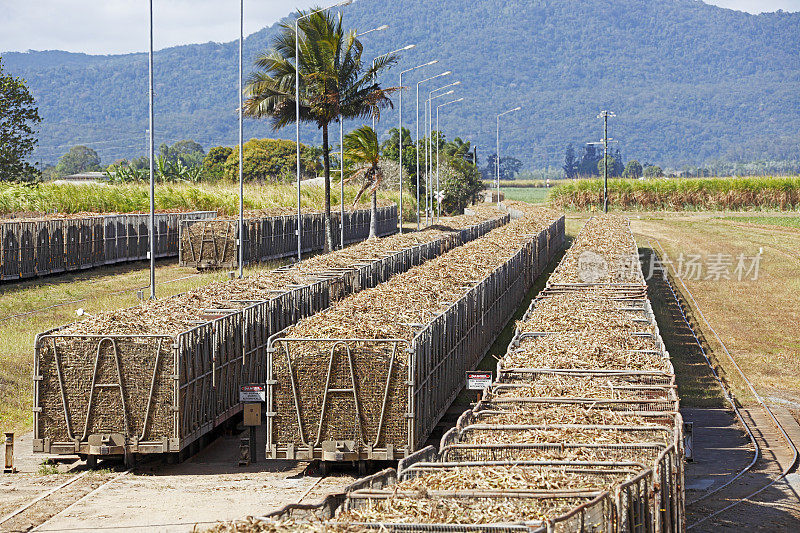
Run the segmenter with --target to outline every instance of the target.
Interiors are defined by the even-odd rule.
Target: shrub
[[[244,144],[243,176],[246,181],[258,181],[269,182],[293,180],[296,172],[296,143],[292,141],[276,139],[251,139]],[[315,156],[315,151],[306,146],[301,144],[301,171],[304,177],[315,177],[320,166],[319,159]],[[224,177],[230,180],[238,180],[239,149],[237,145],[232,150],[224,164]]]
[[[219,146],[210,148],[203,160],[202,166],[206,176],[212,179],[221,179],[224,174],[224,165],[227,160],[233,151],[232,147],[222,146]]]

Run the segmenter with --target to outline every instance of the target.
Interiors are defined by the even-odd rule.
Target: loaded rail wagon
[[[465,371],[475,368],[533,283],[531,272],[540,271],[538,248],[540,242],[551,244],[545,257],[549,262],[563,242],[563,217],[552,216],[542,233],[553,234],[540,240],[540,234],[519,236],[519,244],[509,256],[478,279],[469,279],[469,255],[462,259],[463,273],[453,272],[467,290],[441,310],[432,309],[427,323],[401,323],[413,333],[404,338],[379,334],[367,338],[330,336],[323,334],[292,336],[293,327],[272,337],[267,352],[267,457],[292,459],[333,461],[393,460],[405,457],[421,447],[464,385]],[[374,302],[377,316],[384,301],[379,292],[397,290],[384,284],[372,294],[358,296]],[[410,298],[418,291],[424,294],[426,286],[404,286]],[[320,314],[317,321],[337,321]],[[391,316],[386,319],[403,322],[403,316]],[[406,284],[405,280],[397,278],[389,283]],[[492,238],[490,234],[473,244]],[[303,325],[312,329],[320,324]],[[466,249],[458,249],[465,254],[471,253]],[[367,305],[361,301],[352,305]]]
[[[328,286],[324,280],[305,287],[281,292],[264,302],[230,302],[230,309],[206,310],[196,325],[175,335],[97,335],[65,333],[59,328],[37,335],[35,342],[34,385],[34,451],[52,454],[75,454],[92,459],[98,456],[182,452],[200,440],[241,410],[237,395],[243,376],[256,374],[268,336],[291,323],[292,318],[307,315],[323,304]]]
[[[397,531],[502,532],[535,532],[602,531],[671,533],[685,531],[684,458],[683,427],[673,368],[645,291],[639,258],[630,268],[625,263],[637,253],[628,225],[606,216],[587,224],[561,262],[547,288],[531,303],[497,369],[497,380],[488,387],[475,407],[463,413],[456,425],[444,435],[438,448],[427,447],[399,461],[398,466],[362,479],[316,505],[290,505],[264,518],[271,520],[320,520],[332,529]],[[602,258],[608,268],[582,280],[579,257],[588,250]],[[615,255],[625,257],[614,266],[609,260]]]
[[[180,266],[202,269],[233,268],[238,267],[239,242],[243,248],[244,264],[250,264],[294,256],[297,252],[297,215],[288,215],[249,217],[244,220],[243,239],[239,240],[239,221],[235,219],[185,220],[180,225]],[[322,213],[308,213],[302,215],[302,249],[304,253],[322,250],[325,244],[324,217]],[[344,214],[344,230],[345,244],[362,241],[369,237],[370,209],[347,210]],[[377,236],[387,236],[397,232],[397,206],[393,204],[377,207]],[[332,234],[335,248],[339,247],[341,213],[332,212]]]
[[[99,215],[63,217],[45,217],[34,219],[5,220],[0,222],[0,280],[10,281],[91,268],[122,262],[145,260],[149,253],[149,214],[109,214]],[[178,256],[178,234],[181,221],[193,221],[216,217],[216,211],[201,211],[184,213],[155,213],[156,258]]]
[[[436,231],[427,236],[416,234],[393,237],[383,245],[360,245],[365,251],[353,247],[263,274],[264,278],[227,281],[162,300],[143,302],[139,308],[119,312],[133,323],[116,328],[114,316],[97,315],[98,324],[80,328],[80,322],[38,334],[35,341],[34,378],[34,451],[51,454],[77,454],[95,463],[97,456],[122,455],[131,460],[137,454],[186,454],[202,446],[214,430],[242,411],[238,396],[240,384],[266,382],[266,344],[271,335],[327,307],[347,295],[375,285],[461,244],[458,231]],[[487,231],[508,221],[507,214],[476,221],[465,217],[464,223]],[[330,258],[338,254],[352,266],[329,271]],[[359,254],[370,257],[355,260]]]

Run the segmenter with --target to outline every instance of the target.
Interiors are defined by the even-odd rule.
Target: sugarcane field
[[[428,0],[343,0],[335,2],[107,2],[43,0],[6,6],[0,25],[0,430],[4,465],[0,478],[0,532],[271,533],[790,533],[800,531],[800,108],[800,5],[797,0],[575,0],[571,2]]]

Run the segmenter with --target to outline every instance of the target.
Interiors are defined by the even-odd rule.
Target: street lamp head
[[[414,44],[410,44],[401,49],[402,50],[410,50],[416,47],[416,45]]]
[[[434,93],[439,93],[439,91],[441,91],[450,87],[452,87],[462,84],[460,83],[462,82],[458,81],[456,82],[450,83],[437,88],[430,91],[430,97],[434,99]],[[438,96],[442,96],[441,94]]]
[[[438,60],[433,60],[426,63],[418,65],[415,66],[405,70],[400,73],[400,78],[402,81],[402,78],[403,74],[422,68],[428,66],[438,63]]]
[[[362,32],[356,34],[357,37],[360,37],[366,35],[370,33],[381,31],[387,29],[389,26],[386,24],[383,25],[375,28]]]
[[[453,72],[449,70],[444,72],[441,75],[441,76],[445,76],[453,74],[451,73]]]
[[[441,96],[449,95],[454,93],[454,90],[450,90],[450,91],[443,93]]]
[[[497,115],[498,122],[500,117],[504,116],[517,111],[521,110],[523,108],[520,106],[517,107],[506,111]]]
[[[445,103],[441,104],[437,106],[437,109],[446,106],[463,101],[464,99],[462,96],[461,98],[449,101]]]
[[[295,25],[297,25],[301,19],[304,19],[318,13],[323,13],[335,8],[347,6],[353,3],[356,0],[344,0],[344,1],[331,5],[327,7],[315,10],[309,12],[304,15],[300,16],[295,19]]]

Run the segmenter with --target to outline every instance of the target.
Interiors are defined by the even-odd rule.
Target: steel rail
[[[94,495],[107,486],[130,473],[134,469],[130,468],[109,479],[97,487],[73,502],[66,507],[60,510],[51,517],[34,527],[29,531],[40,531],[40,528],[57,516],[71,509],[79,503]]]
[[[749,425],[744,418],[736,404],[734,396],[720,377],[695,331],[684,311],[679,299],[669,278],[664,275],[664,279],[677,305],[683,319],[690,331],[693,337],[713,375],[724,393],[726,399],[731,406],[737,417],[744,427],[754,448],[754,456],[752,461],[744,468],[738,471],[735,476],[722,485],[713,490],[705,492],[703,495],[688,502],[686,502],[686,506],[691,506],[719,492],[729,486],[753,467],[761,454],[761,450]],[[652,242],[650,245],[652,251]]]
[[[294,504],[298,505],[311,493],[313,489],[317,487],[327,476],[322,476],[316,481],[305,491],[303,493],[300,497]]]
[[[52,489],[40,495],[31,501],[21,506],[15,510],[1,518],[0,519],[0,524],[4,523],[25,511],[40,501],[46,498],[86,476],[91,471],[87,470],[77,475],[71,479]]]
[[[751,393],[771,419],[792,451],[793,456],[792,460],[787,467],[783,468],[780,475],[762,487],[742,498],[737,499],[732,503],[687,526],[687,530],[691,529],[724,512],[758,495],[786,477],[789,472],[794,469],[798,461],[798,450],[772,411],[767,405],[734,359],[716,331],[706,318],[694,296],[686,285],[681,276],[677,275],[678,280],[691,300],[695,309],[721,346],[726,355],[743,380],[747,385]],[[663,253],[665,252],[660,242],[656,238],[655,241]]]

